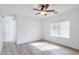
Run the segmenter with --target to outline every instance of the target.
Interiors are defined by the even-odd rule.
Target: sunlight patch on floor
[[[37,48],[42,51],[46,51],[56,49],[60,49],[60,47],[50,44],[49,44],[45,42],[34,42],[36,43],[31,43],[31,45]]]

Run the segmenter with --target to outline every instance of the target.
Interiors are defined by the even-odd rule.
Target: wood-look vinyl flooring
[[[12,43],[6,42],[4,42],[3,47],[0,53],[0,55],[79,55],[79,51],[75,51],[72,49],[67,48],[59,45],[55,44],[45,41],[37,41],[29,43],[17,44],[17,45]]]

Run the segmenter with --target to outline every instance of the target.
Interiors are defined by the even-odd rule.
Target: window
[[[50,31],[51,36],[62,37],[66,38],[70,38],[70,21],[64,21],[60,22],[53,23],[49,26],[51,26],[51,33]]]
[[[51,36],[58,36],[59,35],[58,30],[58,23],[54,23],[52,24],[51,25]]]

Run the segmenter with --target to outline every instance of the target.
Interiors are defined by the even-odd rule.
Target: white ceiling
[[[0,14],[8,14],[21,15],[30,17],[42,19],[43,18],[54,16],[62,13],[65,12],[78,8],[79,8],[79,5],[77,4],[69,5],[71,4],[63,4],[65,5],[61,4],[55,4],[50,6],[49,9],[52,8],[54,8],[57,12],[58,10],[58,14],[54,14],[53,12],[47,14],[47,16],[42,15],[38,14],[40,15],[36,15],[34,14],[38,12],[33,10],[33,8],[37,5],[33,4],[9,4],[5,5],[7,4],[3,4],[1,5],[0,6]]]

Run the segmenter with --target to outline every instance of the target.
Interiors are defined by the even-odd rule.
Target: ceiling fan
[[[39,4],[39,6],[38,4],[39,8],[34,8],[32,9],[40,12],[36,13],[36,15],[41,14],[47,15],[47,12],[59,13],[53,9],[52,10],[48,10],[48,7],[51,5],[47,4]]]

